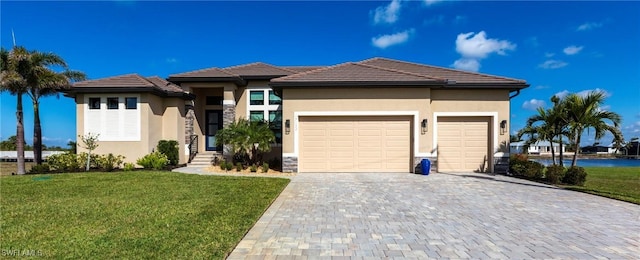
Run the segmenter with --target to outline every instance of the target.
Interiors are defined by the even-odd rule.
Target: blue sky
[[[1,2],[0,43],[4,48],[12,48],[12,29],[18,44],[32,49],[60,54],[73,69],[84,71],[92,79],[131,73],[165,77],[170,74],[210,67],[222,67],[258,61],[279,65],[330,65],[380,56],[439,66],[469,70],[527,80],[531,86],[511,101],[511,131],[518,131],[538,106],[549,106],[551,95],[600,89],[608,94],[605,108],[623,115],[622,131],[627,139],[640,135],[640,2],[528,2],[438,1],[421,1],[333,2],[159,2],[133,1],[85,2]],[[41,106],[44,143],[48,145],[64,145],[75,138],[75,107],[72,99],[61,96],[42,99]],[[15,134],[15,97],[2,93],[1,98],[1,140]],[[25,124],[27,141],[31,144],[33,124],[31,101],[25,96]],[[583,144],[594,142],[592,137],[586,137]],[[611,137],[605,137],[600,143],[610,143]]]

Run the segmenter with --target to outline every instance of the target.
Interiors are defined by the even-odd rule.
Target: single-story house
[[[539,141],[529,146],[526,153],[529,154],[539,154],[543,155],[547,154],[551,154],[551,149],[552,145],[555,152],[558,153],[560,152],[560,144],[555,142],[551,145],[549,141]],[[509,146],[510,146],[510,154],[522,154],[525,142],[523,140],[518,142],[511,142]],[[566,152],[566,145],[562,145],[562,153]]]
[[[613,154],[617,151],[613,144],[611,144],[607,146],[597,145],[593,145],[589,146],[581,147],[581,153],[586,154]]]
[[[67,95],[75,98],[77,105],[77,131],[80,136],[89,132],[101,134],[97,154],[110,152],[124,155],[132,162],[153,150],[159,139],[168,139],[181,141],[180,162],[185,163],[190,159],[185,150],[189,145],[193,153],[225,153],[223,147],[216,146],[215,133],[238,118],[268,121],[277,137],[272,152],[280,159],[284,172],[414,172],[422,159],[432,160],[433,169],[444,172],[476,171],[493,172],[495,162],[508,156],[510,99],[529,85],[523,80],[457,70],[383,58],[373,58],[356,62],[349,62],[332,66],[277,66],[259,62],[224,68],[210,68],[170,75],[166,80],[156,77],[145,77],[133,74],[80,82],[76,83]]]

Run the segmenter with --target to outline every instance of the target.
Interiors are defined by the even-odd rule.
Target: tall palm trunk
[[[22,93],[17,93],[17,102],[16,117],[17,121],[16,134],[16,140],[17,162],[17,174],[21,175],[25,174],[25,163],[24,146],[25,142],[24,135],[23,110],[22,99]]]
[[[33,100],[34,118],[34,135],[33,144],[34,160],[38,165],[42,164],[42,143],[41,126],[39,114],[39,103],[37,100]]]
[[[552,165],[556,165],[555,152],[555,150],[553,144],[553,136],[550,140],[550,144],[552,157]]]
[[[572,161],[571,167],[575,167],[577,163],[577,157],[579,153],[580,150],[579,147],[581,136],[581,135],[582,134],[577,134],[575,141],[575,150]],[[581,133],[581,131],[579,132]]]
[[[559,165],[562,167],[564,167],[563,158],[564,160],[563,151],[563,140],[562,135],[560,135],[559,146]]]

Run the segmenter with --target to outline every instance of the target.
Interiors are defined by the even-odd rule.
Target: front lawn
[[[222,259],[230,253],[234,247],[280,193],[288,183],[288,179],[188,175],[176,173],[143,171],[139,172],[56,174],[48,175],[5,176],[0,178],[1,245],[3,253],[24,253],[52,258],[97,259],[136,258],[171,259],[180,258],[194,259],[205,258]]]
[[[598,195],[625,201],[631,202],[636,204],[640,204],[640,167],[585,167],[587,174],[587,180],[584,186],[563,186],[564,188]]]

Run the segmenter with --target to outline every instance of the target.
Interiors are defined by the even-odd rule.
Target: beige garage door
[[[410,172],[411,147],[410,143],[411,125],[410,117],[346,116],[336,116],[334,117],[301,117],[299,121],[299,172]]]
[[[488,157],[489,137],[489,117],[438,117],[438,142],[437,147],[438,157],[437,168],[439,172],[463,172],[478,171],[485,172],[489,167],[488,162],[490,161]]]

